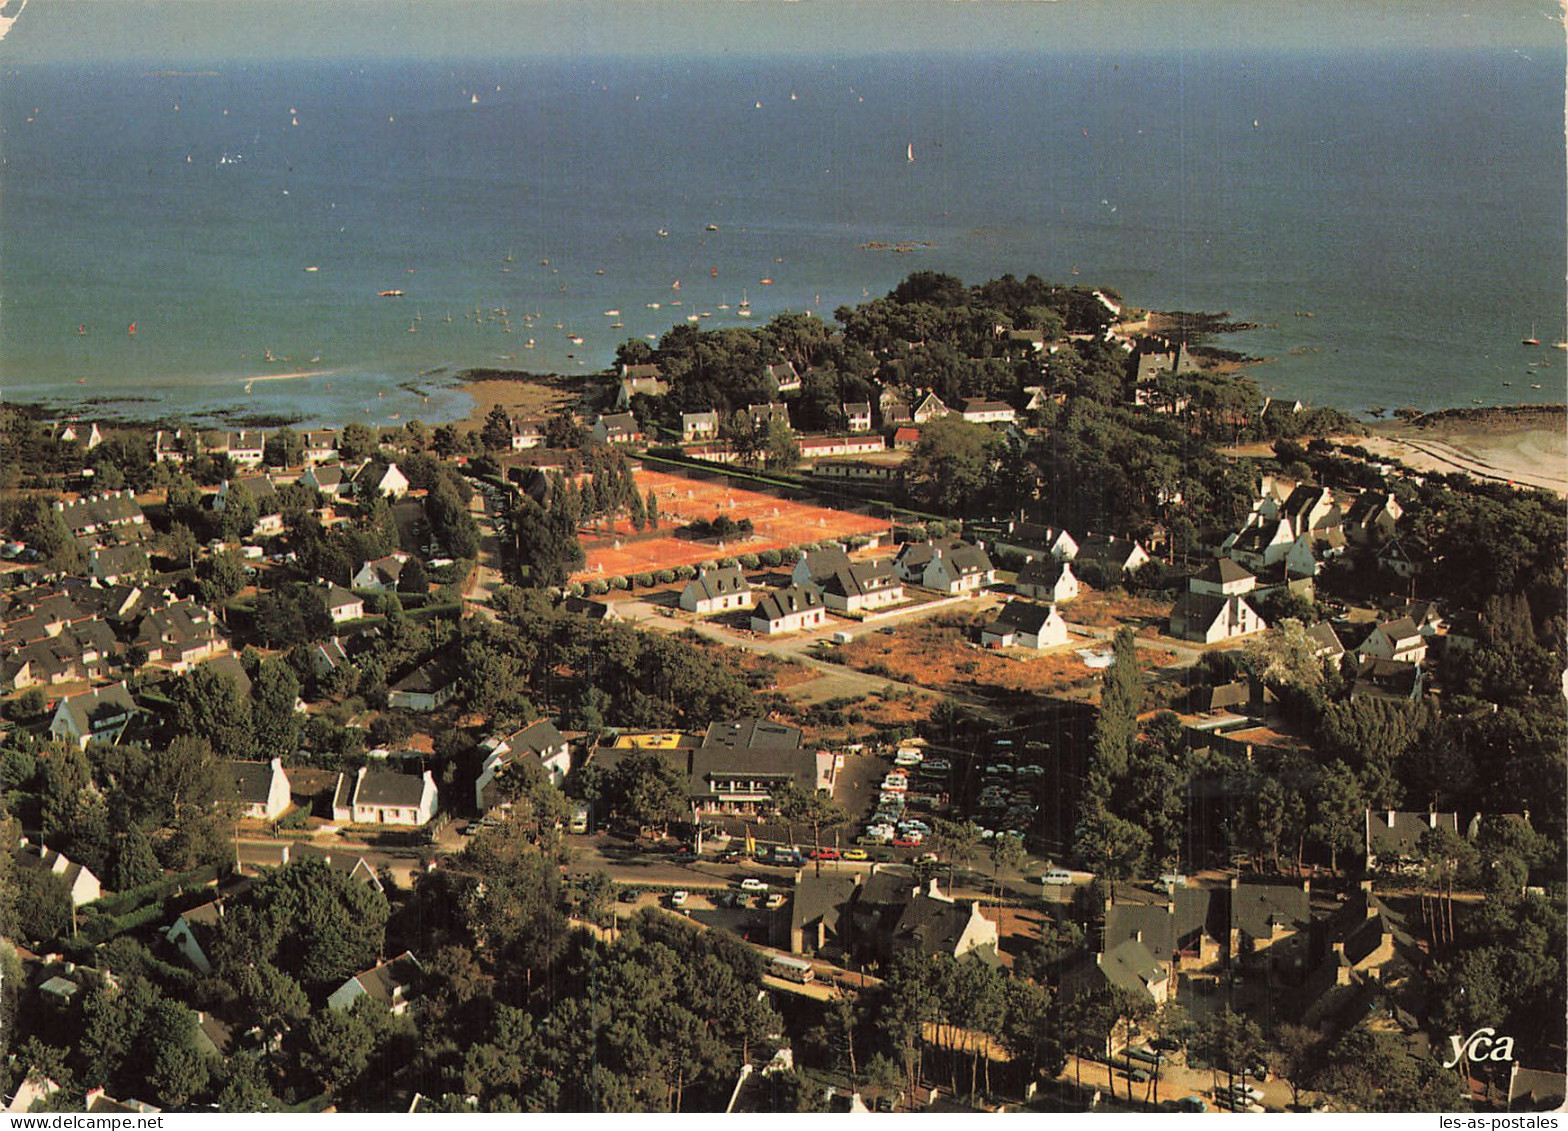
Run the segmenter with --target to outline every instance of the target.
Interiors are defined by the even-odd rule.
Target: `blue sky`
[[[1562,16],[1538,0],[860,0],[335,0],[33,0],[0,48],[0,58],[10,63],[126,58],[173,64],[190,60],[390,56],[738,55],[1021,50],[1125,46],[1129,51],[1202,48],[1501,47],[1563,48]]]

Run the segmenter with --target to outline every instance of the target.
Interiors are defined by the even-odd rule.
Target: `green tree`
[[[216,1097],[216,1105],[220,1111],[245,1113],[260,1112],[276,1112],[282,1110],[281,1102],[272,1090],[262,1054],[253,1050],[242,1050],[227,1058],[222,1073],[224,1082]]]
[[[148,837],[139,826],[132,825],[129,829],[116,837],[114,863],[111,879],[113,891],[126,891],[157,881],[163,873]]]
[[[382,951],[389,908],[382,893],[351,880],[319,858],[292,862],[268,874],[252,889],[242,926],[257,940],[261,955],[312,991],[334,988],[350,975],[374,965]]]
[[[481,440],[486,450],[493,451],[510,450],[513,431],[512,422],[503,405],[497,404],[490,409],[480,430]]]
[[[761,440],[761,454],[764,466],[769,470],[778,471],[789,471],[800,461],[800,448],[790,427],[780,420],[770,418]]]
[[[46,942],[55,938],[62,938],[71,933],[73,920],[72,899],[69,886],[63,877],[42,868],[25,866],[15,870],[14,883],[16,924],[21,937],[33,943]]]
[[[912,497],[922,505],[946,514],[974,513],[992,487],[1000,463],[1005,442],[990,428],[949,416],[931,422],[923,429],[919,442],[905,465],[905,484]]]
[[[277,429],[268,436],[264,445],[263,461],[268,467],[283,468],[300,466],[304,460],[304,439],[291,428],[285,426]]]
[[[416,556],[407,561],[399,575],[397,588],[400,593],[426,595],[429,591],[430,579],[423,562]]]
[[[249,488],[240,480],[230,479],[228,485],[220,520],[221,535],[226,542],[240,542],[249,538],[259,517],[259,507]]]
[[[656,753],[637,753],[621,761],[612,774],[611,791],[618,812],[641,826],[664,829],[672,822],[684,819],[691,812],[685,783],[667,759]]]
[[[660,516],[658,500],[655,490],[650,488],[646,497],[646,508],[647,524],[650,529],[658,529]]]
[[[173,720],[176,731],[185,736],[205,741],[221,759],[247,759],[255,754],[256,740],[250,708],[233,677],[219,672],[209,665],[198,665],[185,673],[175,682],[171,695],[174,705]]]
[[[355,462],[368,458],[379,450],[378,438],[370,426],[357,422],[348,422],[341,431],[338,442],[338,451],[341,459],[347,462]]]
[[[300,681],[292,666],[282,656],[263,660],[257,672],[252,692],[251,710],[256,749],[261,753],[289,758],[297,748],[302,716],[296,709],[301,689]]]

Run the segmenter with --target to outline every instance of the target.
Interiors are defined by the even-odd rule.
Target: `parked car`
[[[1151,1073],[1144,1069],[1139,1068],[1131,1070],[1127,1075],[1130,1081],[1136,1083],[1148,1083],[1152,1078]]]
[[[865,850],[857,848],[853,848],[843,852],[842,859],[846,861],[862,862],[868,860],[868,855]]]
[[[770,893],[766,898],[765,908],[772,910],[778,909],[784,905],[786,898],[783,893]]]
[[[919,846],[921,839],[917,836],[913,837],[905,836],[897,837],[891,842],[894,847],[903,848],[914,848]]]
[[[1222,1087],[1221,1091],[1240,1097],[1252,1102],[1260,1102],[1263,1098],[1262,1090],[1244,1082],[1238,1082],[1231,1085]]]
[[[669,897],[670,905],[674,907],[681,907],[685,905],[689,897],[689,893],[685,890],[678,889],[672,892]]]
[[[768,888],[767,883],[755,877],[748,877],[739,882],[739,886],[742,891],[757,893],[767,892]]]
[[[1067,885],[1073,882],[1072,878],[1069,872],[1063,869],[1053,868],[1044,873],[1041,878],[1041,884],[1052,886]]]
[[[826,847],[828,848],[815,849],[810,852],[810,858],[816,860],[834,861],[840,859],[840,852],[837,848]]]
[[[1187,1096],[1174,1101],[1178,1110],[1189,1112],[1202,1113],[1208,1111],[1208,1104],[1199,1096]]]

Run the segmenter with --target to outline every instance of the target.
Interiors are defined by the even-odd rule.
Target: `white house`
[[[1009,521],[1006,531],[992,539],[991,548],[1001,552],[1019,555],[1026,563],[1047,556],[1060,561],[1070,561],[1077,556],[1079,545],[1065,529],[1021,521]]]
[[[424,712],[436,711],[456,694],[459,674],[455,654],[449,651],[437,653],[391,686],[388,695],[388,705],[393,708]]]
[[[331,430],[310,430],[299,433],[303,444],[304,460],[308,467],[336,460],[340,457],[337,448],[338,440],[338,433]]]
[[[228,761],[225,765],[234,787],[234,796],[241,806],[245,816],[266,821],[276,820],[290,806],[290,784],[279,757],[275,757],[268,762]]]
[[[571,745],[550,720],[542,719],[509,734],[489,736],[480,745],[483,757],[480,773],[475,783],[476,807],[482,812],[489,811],[498,801],[497,792],[491,786],[508,766],[517,761],[533,758],[547,772],[552,783],[559,787],[571,769]]]
[[[625,444],[642,442],[643,438],[634,416],[628,412],[609,414],[600,414],[592,430],[592,437],[597,442],[605,444]]]
[[[939,548],[924,572],[921,583],[924,587],[953,595],[977,591],[995,581],[995,569],[984,549],[976,545],[960,544]]]
[[[342,494],[349,480],[340,464],[324,462],[308,466],[300,477],[299,482],[318,491],[325,496],[336,498]]]
[[[714,569],[702,569],[684,588],[680,597],[680,607],[686,611],[706,615],[738,608],[750,608],[756,600],[750,584],[738,566]]]
[[[798,392],[802,386],[802,379],[793,362],[787,360],[780,363],[775,363],[765,367],[764,376],[775,383],[778,393]]]
[[[19,863],[23,866],[43,869],[63,878],[68,886],[73,906],[80,906],[98,899],[102,893],[100,882],[92,872],[83,866],[73,862],[59,852],[44,845],[30,845],[24,837],[18,857]]]
[[[1209,562],[1203,569],[1189,579],[1189,592],[1224,597],[1245,595],[1256,588],[1256,577],[1240,563],[1228,558],[1220,558]]]
[[[1268,520],[1259,518],[1250,525],[1229,536],[1221,546],[1225,555],[1254,571],[1261,571],[1285,558],[1298,539],[1289,521],[1283,518]]]
[[[1396,620],[1379,624],[1357,650],[1358,656],[1399,661],[1420,664],[1426,657],[1429,641],[1410,617],[1402,617]]]
[[[1126,574],[1136,571],[1153,559],[1137,541],[1107,536],[1090,534],[1080,542],[1078,552],[1073,559],[1077,565],[1080,576],[1089,576],[1083,568],[1088,562],[1098,566],[1112,584],[1120,583]]]
[[[967,422],[980,424],[1001,423],[1013,423],[1016,419],[1016,412],[1013,407],[1004,402],[976,399],[969,399],[962,403],[961,416]]]
[[[992,648],[1015,646],[1042,649],[1066,643],[1069,638],[1068,627],[1053,605],[1038,605],[1022,601],[1011,601],[1002,608],[994,620],[982,627],[981,646]]]
[[[384,1006],[395,1015],[402,1015],[407,1011],[422,968],[413,954],[406,951],[401,955],[352,977],[328,996],[327,1005],[330,1010],[349,1010],[360,997],[367,996]]]
[[[848,564],[831,572],[826,578],[818,582],[824,603],[830,608],[847,613],[864,612],[900,603],[904,598],[903,584],[895,572],[891,560],[882,560]]]
[[[62,698],[58,704],[49,729],[54,737],[75,743],[84,750],[91,741],[117,742],[136,709],[126,681]]]
[[[375,771],[362,767],[354,774],[340,774],[333,802],[333,818],[337,821],[359,824],[379,824],[418,827],[427,823],[437,811],[437,792],[432,772],[427,770],[420,776],[384,771]]]
[[[515,452],[527,450],[542,446],[544,442],[544,426],[536,421],[519,421],[513,423],[510,440],[510,449]]]
[[[1204,643],[1213,643],[1246,635],[1264,630],[1267,626],[1262,617],[1254,610],[1243,596],[1225,596],[1189,591],[1180,597],[1173,608],[1170,618],[1170,634],[1176,638]]]
[[[164,932],[166,940],[178,949],[195,970],[204,976],[211,974],[211,963],[202,943],[201,936],[215,930],[222,920],[224,915],[223,902],[215,900],[183,912]]]
[[[751,620],[751,630],[764,634],[779,634],[819,626],[825,622],[825,611],[820,590],[813,586],[791,586],[766,595],[757,606]]]
[[[815,459],[879,453],[886,450],[886,443],[880,435],[838,436],[802,436],[797,442],[802,459]]]
[[[364,617],[364,606],[363,599],[349,590],[335,584],[328,584],[324,600],[329,616],[334,624],[340,624]]]
[[[1028,562],[1018,573],[1015,582],[1015,590],[1019,595],[1049,602],[1053,604],[1074,600],[1080,594],[1080,583],[1073,573],[1070,561],[1042,558]]]
[[[410,489],[410,483],[394,462],[384,462],[378,459],[369,459],[353,477],[354,492],[358,497],[367,498],[374,494],[382,495],[394,500],[404,497]]]
[[[928,392],[920,401],[912,412],[912,420],[914,424],[919,425],[924,424],[934,419],[948,415],[950,410],[934,392]]]
[[[872,414],[869,402],[844,402],[841,407],[846,419],[848,429],[851,433],[868,432],[872,429]]]
[[[715,439],[718,435],[719,427],[718,411],[709,410],[700,412],[683,412],[681,417],[682,425],[682,439],[687,442],[697,442]]]
[[[409,554],[397,551],[389,555],[364,562],[351,580],[351,585],[356,589],[383,592],[396,590],[403,567],[410,558]]]

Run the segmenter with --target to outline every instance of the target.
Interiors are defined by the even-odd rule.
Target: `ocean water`
[[[0,79],[0,384],[7,399],[99,404],[129,415],[201,416],[227,409],[327,423],[451,419],[469,408],[452,375],[474,365],[580,374],[610,365],[618,342],[659,334],[696,313],[705,327],[758,324],[784,309],[820,312],[884,293],[912,269],[947,270],[973,283],[1006,272],[1111,286],[1140,307],[1224,310],[1262,327],[1222,343],[1271,360],[1252,371],[1266,391],[1355,408],[1563,400],[1568,301],[1562,47],[1552,50],[1062,52],[776,59],[741,58],[219,63],[161,72],[130,64],[7,65]],[[904,252],[862,246],[917,243]]]

